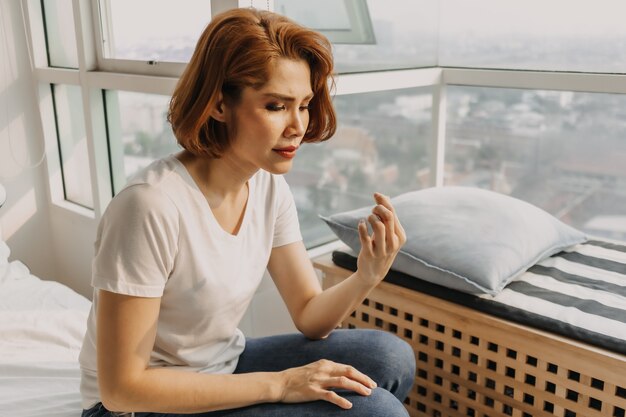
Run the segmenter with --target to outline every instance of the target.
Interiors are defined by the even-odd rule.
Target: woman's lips
[[[273,149],[273,151],[277,153],[284,158],[288,159],[292,159],[296,156],[296,152],[298,148],[294,146],[289,146],[291,147],[279,148]]]

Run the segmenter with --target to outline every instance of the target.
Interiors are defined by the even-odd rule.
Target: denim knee
[[[368,336],[368,349],[371,349],[371,353],[377,358],[377,362],[380,367],[380,386],[393,393],[399,400],[403,401],[410,390],[414,382],[416,369],[415,355],[412,347],[407,342],[395,335],[387,332],[375,330],[370,330]]]
[[[389,417],[408,417],[409,415],[403,403],[387,390],[380,388],[375,388],[369,396],[357,398],[350,398],[354,406],[346,414],[346,410],[342,410],[342,415],[350,416],[369,417],[378,417],[382,416]]]

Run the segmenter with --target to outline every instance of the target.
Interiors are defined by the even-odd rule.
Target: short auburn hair
[[[236,106],[239,102],[244,87],[259,89],[269,80],[269,64],[277,58],[302,59],[308,64],[311,74],[311,86],[314,95],[309,105],[310,120],[303,138],[303,142],[319,142],[329,139],[336,131],[336,115],[332,104],[330,88],[334,88],[332,49],[329,40],[320,33],[306,28],[279,14],[247,8],[229,10],[215,16],[201,35],[191,59],[179,80],[170,101],[168,119],[179,144],[194,155],[219,158],[230,145],[229,130],[225,124],[210,117],[211,110],[216,106],[221,92],[225,104]]]

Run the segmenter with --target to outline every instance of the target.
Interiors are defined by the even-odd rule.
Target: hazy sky
[[[626,33],[624,18],[626,14],[626,1],[621,0],[441,0],[369,0],[369,6],[371,15],[383,20],[391,20],[400,10],[403,16],[414,15],[417,25],[424,19],[439,19],[443,34],[451,34],[477,30],[481,33],[513,33],[570,34],[574,33],[597,34]],[[115,33],[118,40],[135,38],[143,33],[149,33],[161,38],[179,37],[189,35],[195,38],[210,20],[210,0],[111,0]],[[315,16],[331,18],[323,3],[309,2],[322,10]],[[299,1],[290,0],[296,5]],[[437,17],[438,8],[441,16]]]
[[[623,21],[626,14],[626,1],[621,0],[478,0],[440,0],[441,32],[445,36],[457,33],[475,32],[487,34],[494,33],[521,33],[550,35],[595,34],[619,34],[626,35],[626,26]]]
[[[463,37],[469,34],[494,35],[517,35],[522,34],[546,36],[576,35],[581,36],[610,35],[626,37],[626,25],[623,20],[626,15],[626,0],[383,0],[368,0],[369,14],[377,20],[395,21],[394,32],[415,31],[415,24],[428,32],[440,30],[440,35],[446,37]],[[123,49],[130,45],[145,43],[148,38],[175,39],[182,37],[197,38],[210,19],[210,0],[110,0],[112,12],[116,46]],[[297,10],[300,5],[314,5],[320,12],[310,14],[317,19],[327,19],[330,26],[345,24],[345,14],[329,12],[329,8],[336,2],[344,13],[345,9],[339,0],[325,0],[321,2],[298,0],[287,0],[277,3],[277,7],[285,3]],[[403,17],[397,20],[398,13]],[[259,0],[254,3],[259,6]]]
[[[179,0],[175,1],[151,0],[111,0],[114,30],[116,42],[122,42],[132,39],[142,38],[149,34],[157,38],[177,38],[183,36],[197,37],[210,20],[211,9],[209,0]]]

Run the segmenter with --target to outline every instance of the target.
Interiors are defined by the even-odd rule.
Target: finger
[[[340,396],[336,393],[332,391],[322,391],[321,398],[322,399],[329,402],[334,404],[344,409],[349,409],[352,407],[352,403],[346,399]]]
[[[376,214],[371,214],[368,219],[374,231],[373,238],[373,250],[375,254],[380,255],[385,255],[385,228],[383,223],[380,219]]]
[[[363,384],[359,382],[349,378],[346,376],[331,377],[327,382],[326,388],[336,388],[348,390],[353,391],[362,395],[366,396],[371,394],[371,389]]]
[[[366,253],[371,256],[373,255],[372,241],[368,233],[366,221],[364,219],[360,219],[358,226],[358,231],[362,249]]]
[[[398,237],[395,232],[394,219],[393,213],[382,204],[378,204],[372,209],[373,213],[379,216],[382,220],[385,226],[386,231],[385,235],[386,239],[387,249],[389,251],[395,251]]]
[[[399,237],[401,243],[404,243],[406,240],[406,234],[403,227],[400,222],[394,207],[393,206],[389,197],[380,193],[375,193],[374,196],[376,202],[384,206],[393,213],[394,219],[395,234]]]
[[[365,374],[359,371],[354,367],[349,365],[345,365],[345,367],[343,371],[346,376],[361,383],[366,386],[372,389],[377,387],[377,383]]]
[[[364,385],[370,388],[376,388],[377,386],[376,382],[366,375],[358,370],[353,366],[341,363],[331,362],[334,365],[332,370],[329,373],[330,376],[345,376],[351,379],[358,381]]]

